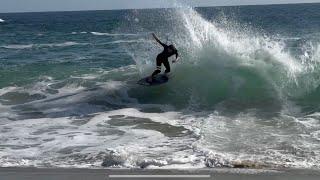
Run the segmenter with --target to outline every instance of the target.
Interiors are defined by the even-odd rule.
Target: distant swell
[[[87,43],[68,42],[63,42],[65,43],[56,43],[40,44],[35,44],[19,45],[18,44],[6,45],[0,46],[1,48],[10,49],[27,49],[36,48],[57,47],[64,47],[80,45],[87,45]]]
[[[75,35],[78,34],[87,34],[87,32],[83,31],[81,32],[72,32],[71,34]]]
[[[135,36],[138,34],[115,34],[109,33],[95,32],[91,32],[91,34],[98,36]]]
[[[109,42],[106,44],[114,44],[129,43],[140,43],[145,42],[147,41],[140,39],[142,40],[118,40]]]

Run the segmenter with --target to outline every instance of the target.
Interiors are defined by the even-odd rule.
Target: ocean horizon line
[[[114,9],[92,9],[84,10],[86,9],[80,10],[53,10],[45,11],[47,10],[33,11],[20,11],[4,12],[0,12],[0,14],[15,14],[34,13],[63,13],[82,12],[86,12],[105,11],[117,11],[136,10],[144,10],[163,9],[174,9],[178,7],[152,7],[150,8],[134,8]],[[316,4],[320,4],[320,2],[304,2],[302,3],[296,2],[292,3],[282,3],[262,4],[250,4],[230,5],[226,5],[206,6],[191,6],[194,8],[217,8],[222,7],[220,8],[227,7],[239,7],[258,6],[272,6],[291,5],[305,5]]]

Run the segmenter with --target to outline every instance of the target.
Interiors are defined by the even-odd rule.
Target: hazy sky
[[[0,12],[9,12],[48,11],[59,11],[82,10],[95,10],[116,9],[147,8],[170,7],[174,6],[173,0],[0,0]],[[174,0],[177,2],[194,6],[215,6],[234,5],[257,4],[268,4],[291,3],[301,3],[320,2],[320,0]]]

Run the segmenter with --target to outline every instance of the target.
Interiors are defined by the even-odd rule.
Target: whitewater
[[[194,8],[179,6],[173,9],[104,11],[41,13],[14,14],[0,14],[6,21],[0,28],[0,164],[4,167],[32,167],[149,168],[212,168],[216,167],[275,168],[320,168],[320,142],[319,77],[320,73],[319,4]],[[172,65],[173,78],[164,85],[147,88],[136,84],[137,80],[151,73],[155,67],[155,57],[162,50],[149,34],[154,31],[160,39],[177,47],[181,56],[180,62]]]

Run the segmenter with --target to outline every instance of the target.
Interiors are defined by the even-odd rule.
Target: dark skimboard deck
[[[160,75],[156,75],[153,80],[152,83],[148,82],[148,80],[149,76],[142,79],[137,82],[137,84],[147,86],[155,86],[163,84],[168,82],[170,77],[171,76],[168,76],[164,74],[158,74]]]

